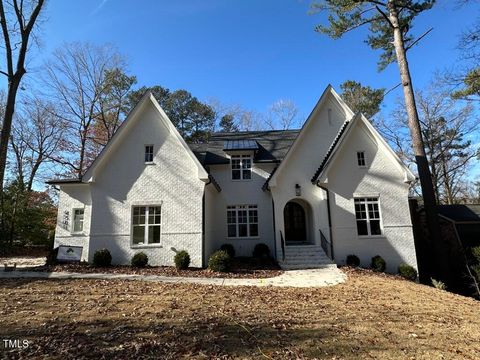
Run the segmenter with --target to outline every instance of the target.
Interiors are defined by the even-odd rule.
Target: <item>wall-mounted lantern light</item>
[[[295,187],[295,192],[296,196],[301,196],[301,186],[298,184],[296,184]]]

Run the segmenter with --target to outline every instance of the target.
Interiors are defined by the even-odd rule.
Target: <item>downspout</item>
[[[276,236],[276,232],[275,215],[275,207],[273,197],[272,195],[272,215],[273,225],[274,243],[274,248],[275,260],[277,260],[277,251]]]
[[[326,188],[322,186],[317,182],[317,186],[326,192],[327,196],[327,213],[329,230],[330,244],[332,259],[333,261],[334,259],[334,255],[333,240],[332,229],[331,216],[330,203],[330,199],[329,190]]]

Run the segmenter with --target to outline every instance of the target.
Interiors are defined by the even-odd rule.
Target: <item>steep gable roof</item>
[[[144,108],[148,104],[152,105],[158,113],[160,121],[162,121],[170,133],[181,143],[188,155],[193,161],[197,168],[198,178],[204,181],[208,181],[209,177],[204,168],[180,134],[156,100],[151,92],[147,91],[136,105],[131,111],[116,132],[112,138],[102,150],[84,174],[80,179],[64,179],[52,180],[47,183],[52,184],[81,183],[87,183],[94,182],[97,169],[106,161],[111,153],[113,153],[113,148],[117,143],[122,141],[122,139],[130,130],[134,122],[139,119]]]
[[[167,128],[171,135],[173,135],[181,144],[189,156],[193,161],[197,168],[198,178],[205,181],[208,181],[208,174],[186,143],[185,141],[159,104],[150,91],[148,90],[130,113],[111,139],[100,153],[81,179],[84,181],[92,182],[94,181],[96,169],[106,160],[112,151],[111,150],[115,143],[120,141],[130,129],[135,121],[139,118],[144,106],[151,104],[157,111],[160,119]]]
[[[347,115],[347,120],[354,115],[352,111],[341,98],[336,92],[330,84],[326,88],[312,111],[303,125],[298,135],[282,161],[279,165],[275,172],[269,178],[262,188],[267,189],[270,183],[273,183],[278,175],[284,167],[286,162],[288,162],[288,159],[295,150],[297,144],[301,142],[304,135],[307,131],[309,125],[313,120],[318,111],[320,110],[329,96],[333,97],[337,102],[340,107],[344,110]]]
[[[386,142],[383,138],[363,114],[357,113],[350,122],[347,122],[341,127],[345,129],[340,131],[316,172],[311,179],[312,183],[318,182],[324,178],[330,166],[334,163],[341,148],[347,141],[352,129],[356,123],[360,122],[363,123],[370,134],[386,151],[386,153],[397,166],[404,174],[404,182],[410,182],[415,180],[415,177],[409,169],[405,165]]]

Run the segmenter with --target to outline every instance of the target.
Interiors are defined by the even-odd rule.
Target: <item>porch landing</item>
[[[330,259],[327,256],[320,245],[305,245],[285,245],[285,259],[283,260],[281,255],[279,258],[279,264],[281,268],[286,270],[303,269],[311,269],[331,267],[336,267],[335,263]]]

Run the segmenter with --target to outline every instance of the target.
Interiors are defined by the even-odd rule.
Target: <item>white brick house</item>
[[[59,186],[60,193],[55,245],[83,245],[83,259],[91,261],[97,249],[108,247],[116,264],[128,264],[134,253],[142,251],[148,254],[150,265],[172,265],[175,251],[188,250],[194,267],[205,266],[208,256],[226,242],[232,244],[239,256],[249,256],[257,243],[266,243],[279,263],[291,268],[319,266],[332,260],[343,265],[348,254],[358,255],[363,265],[369,265],[371,257],[378,254],[386,260],[388,270],[394,271],[401,262],[417,267],[408,203],[409,184],[414,178],[366,118],[360,114],[354,114],[329,85],[305,123],[301,130],[215,133],[207,144],[186,144],[150,92],[145,95],[83,177],[79,180],[53,180],[48,183]]]

